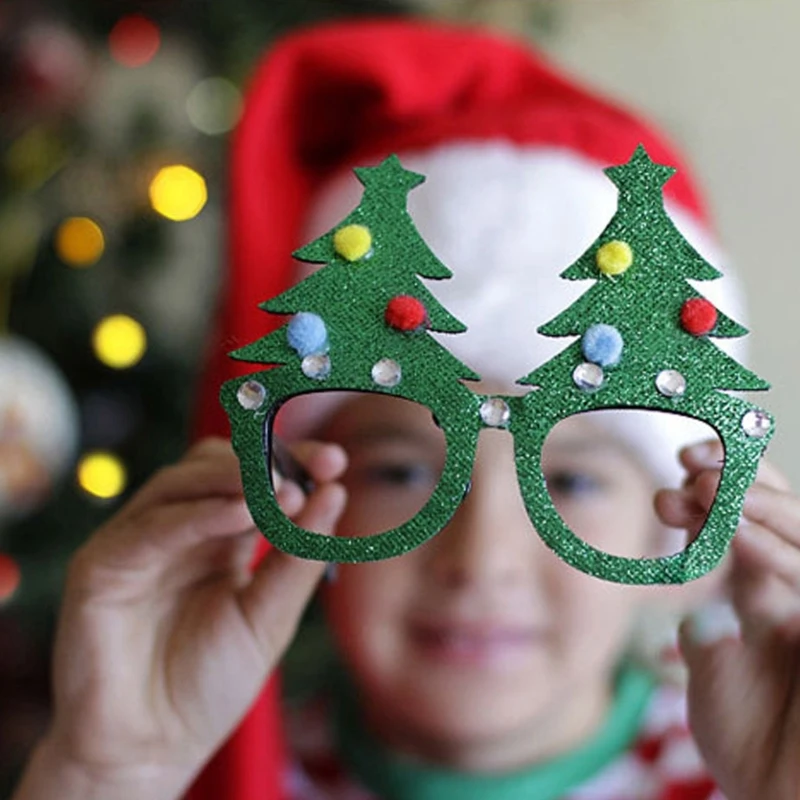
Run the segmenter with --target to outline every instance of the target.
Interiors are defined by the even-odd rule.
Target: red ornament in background
[[[385,309],[385,320],[388,325],[398,330],[407,332],[414,331],[425,325],[427,318],[427,312],[423,303],[410,295],[400,295],[391,299]]]
[[[109,36],[109,46],[112,57],[124,66],[133,68],[142,66],[150,62],[159,50],[161,42],[161,36],[158,26],[144,15],[134,14],[121,18],[114,26]]]
[[[714,305],[704,298],[693,298],[685,302],[681,308],[680,319],[682,327],[689,333],[695,336],[702,336],[712,331],[716,325],[718,314]]]
[[[15,561],[5,554],[0,553],[0,603],[10,598],[15,592],[19,585],[21,577],[20,569]]]

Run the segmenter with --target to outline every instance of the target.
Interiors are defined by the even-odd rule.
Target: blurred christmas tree
[[[73,0],[68,4],[16,0],[0,8],[0,605],[0,747],[0,796],[10,789],[16,769],[47,720],[47,650],[68,555],[156,468],[179,457],[187,442],[193,391],[221,266],[219,241],[226,135],[236,123],[241,101],[240,87],[256,58],[276,35],[304,22],[344,15],[402,12],[400,0],[312,0],[196,2],[185,0]]]

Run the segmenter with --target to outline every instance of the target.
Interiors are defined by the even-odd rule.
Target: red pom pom
[[[385,312],[385,320],[388,325],[398,330],[407,332],[417,330],[425,324],[427,316],[426,308],[422,302],[412,296],[400,295],[391,299],[387,305]]]
[[[704,298],[695,298],[686,301],[681,308],[680,320],[683,328],[689,333],[696,336],[702,336],[713,330],[717,322],[718,313],[714,305]]]
[[[0,553],[0,602],[9,599],[15,592],[20,582],[20,570],[16,562],[7,555]]]

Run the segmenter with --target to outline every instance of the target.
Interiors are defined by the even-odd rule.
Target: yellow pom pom
[[[372,248],[372,237],[368,228],[362,225],[352,224],[340,228],[334,235],[334,248],[339,255],[351,262],[359,260],[369,254]]]
[[[615,240],[605,244],[597,250],[596,260],[598,268],[603,275],[619,275],[623,273],[633,264],[634,256],[630,245],[623,241]]]

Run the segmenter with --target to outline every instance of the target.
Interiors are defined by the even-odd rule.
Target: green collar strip
[[[346,764],[363,784],[383,800],[519,800],[524,797],[539,800],[557,800],[596,774],[626,750],[637,734],[654,686],[652,676],[641,670],[627,667],[618,677],[614,701],[602,726],[585,744],[565,755],[529,768],[503,774],[465,774],[411,761],[386,751],[370,737],[363,725],[352,690],[339,691],[334,715],[335,731],[338,748]]]

